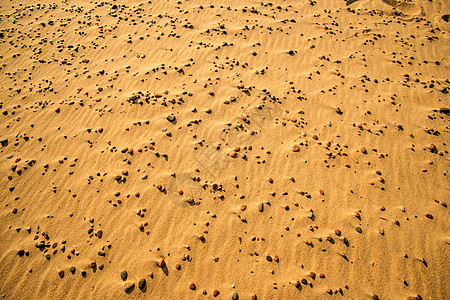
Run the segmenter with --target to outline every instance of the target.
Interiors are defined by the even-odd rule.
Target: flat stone
[[[171,115],[167,116],[166,119],[170,122],[174,122],[176,120],[175,116]]]
[[[356,226],[355,229],[358,233],[362,233],[362,230],[360,226]]]

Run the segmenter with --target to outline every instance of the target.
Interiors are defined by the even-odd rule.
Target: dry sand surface
[[[450,299],[449,166],[450,2],[446,0],[363,0],[231,1],[167,0],[137,1],[0,1],[0,294],[3,299],[250,299]]]

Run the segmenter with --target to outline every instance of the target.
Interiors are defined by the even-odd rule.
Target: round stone
[[[189,287],[190,287],[191,290],[195,290],[196,288],[196,287],[195,283],[192,282]]]

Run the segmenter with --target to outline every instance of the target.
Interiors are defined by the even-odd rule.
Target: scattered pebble
[[[135,283],[131,281],[128,281],[124,283],[124,289],[125,293],[129,294],[134,290],[135,284]]]
[[[126,270],[122,270],[120,273],[120,277],[121,277],[123,281],[126,281],[128,277],[128,274]]]
[[[138,287],[141,291],[145,291],[147,285],[146,280],[145,278],[141,278],[138,282]]]

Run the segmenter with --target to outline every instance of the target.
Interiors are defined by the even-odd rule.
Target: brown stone
[[[293,152],[299,152],[300,149],[299,145],[295,144],[293,146]]]
[[[219,290],[215,289],[213,292],[213,296],[216,297],[220,294]]]
[[[162,268],[165,266],[165,262],[164,258],[161,258],[158,264],[159,267]]]
[[[191,290],[195,290],[196,288],[196,287],[195,283],[192,282],[189,287],[190,287]]]

